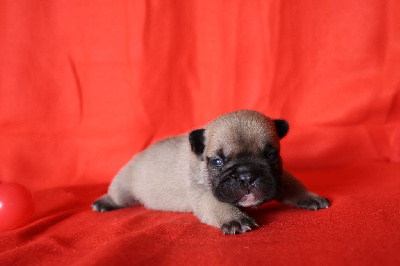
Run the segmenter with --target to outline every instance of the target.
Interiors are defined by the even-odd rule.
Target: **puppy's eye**
[[[211,163],[214,167],[222,167],[223,163],[223,162],[220,158],[216,158],[214,159],[213,159],[210,161]]]
[[[271,162],[276,162],[279,157],[279,153],[277,152],[274,152],[270,153],[267,157],[268,161]]]

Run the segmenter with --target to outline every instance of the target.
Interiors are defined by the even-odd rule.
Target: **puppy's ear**
[[[204,133],[205,129],[196,129],[198,130],[193,130],[189,135],[189,139],[191,147],[191,149],[196,155],[200,157],[203,154],[205,146],[204,142],[205,140]]]
[[[274,120],[274,121],[277,133],[280,139],[284,137],[287,133],[289,129],[289,125],[287,121],[282,119],[278,119]]]

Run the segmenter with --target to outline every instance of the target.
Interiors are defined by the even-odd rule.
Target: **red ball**
[[[21,185],[14,183],[2,183],[0,186],[0,230],[6,230],[15,228],[23,225],[30,220],[34,212],[34,201],[31,193],[28,189]]]

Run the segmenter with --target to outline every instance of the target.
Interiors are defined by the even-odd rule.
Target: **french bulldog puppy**
[[[152,145],[137,155],[119,171],[112,181],[107,193],[92,204],[93,210],[101,212],[138,205],[143,205],[149,209],[184,212],[193,212],[201,222],[221,229],[223,234],[237,234],[246,232],[258,226],[255,220],[241,210],[244,207],[256,206],[274,200],[301,208],[315,210],[329,208],[329,200],[307,190],[303,184],[288,172],[283,170],[280,152],[280,139],[287,134],[289,127],[285,120],[273,120],[256,111],[242,110],[220,116],[202,128],[183,135],[167,138]]]

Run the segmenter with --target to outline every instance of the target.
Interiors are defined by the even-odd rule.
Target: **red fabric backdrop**
[[[180,262],[218,264],[252,263],[313,264],[329,263],[398,264],[400,240],[399,203],[400,177],[400,2],[394,0],[222,1],[211,0],[173,1],[158,0],[46,1],[0,1],[0,182],[19,182],[33,191],[37,206],[34,218],[25,227],[0,233],[0,262],[49,265],[77,263],[83,265],[109,263],[175,263]],[[298,210],[272,203],[251,211],[263,227],[248,234],[232,237],[222,236],[218,230],[201,224],[190,214],[154,212],[140,207],[102,214],[90,212],[90,202],[102,194],[116,171],[136,153],[157,140],[201,126],[220,114],[237,109],[256,109],[274,118],[286,118],[291,126],[290,133],[282,142],[284,164],[312,189],[332,199],[331,209],[317,212]]]

